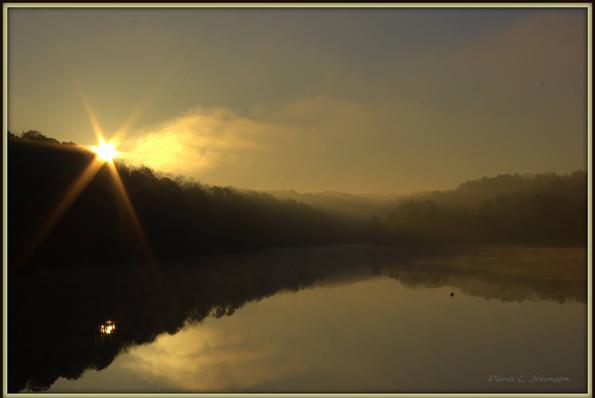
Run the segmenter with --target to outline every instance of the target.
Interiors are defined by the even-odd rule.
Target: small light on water
[[[114,333],[116,329],[116,325],[113,321],[109,320],[106,321],[106,322],[100,325],[99,330],[101,334],[109,335]]]

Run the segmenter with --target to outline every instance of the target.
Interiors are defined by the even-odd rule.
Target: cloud
[[[154,127],[143,128],[123,143],[125,160],[134,163],[145,164],[159,171],[193,176],[208,184],[231,185],[241,188],[264,189],[288,188],[302,190],[347,190],[353,192],[373,191],[382,185],[388,189],[423,189],[414,182],[435,172],[427,164],[427,159],[451,167],[466,167],[467,162],[459,155],[467,150],[467,156],[477,151],[473,143],[486,138],[478,135],[457,139],[461,133],[469,132],[482,123],[481,116],[450,114],[429,104],[397,97],[378,103],[338,97],[319,93],[270,106],[258,108],[250,114],[242,115],[228,108],[196,109],[182,116],[162,123]],[[445,149],[458,145],[458,154]]]
[[[578,13],[543,11],[520,18],[504,27],[484,31],[457,48],[421,50],[392,60],[375,75],[350,74],[340,69],[328,73],[335,78],[334,83],[303,96],[287,96],[282,102],[262,102],[241,114],[233,108],[200,109],[140,134],[133,151],[146,152],[140,159],[157,169],[191,175],[206,183],[256,189],[294,189],[302,191],[338,190],[357,193],[388,191],[405,193],[417,190],[452,188],[461,180],[502,173],[556,171],[565,172],[584,167],[585,73],[584,27]],[[255,95],[255,103],[263,97]]]
[[[158,337],[156,341],[152,344],[133,347],[122,359],[122,368],[129,370],[136,374],[141,374],[145,377],[163,377],[167,383],[182,389],[190,391],[223,390],[232,386],[243,387],[255,382],[265,380],[271,377],[261,366],[253,366],[255,362],[259,363],[272,353],[266,343],[257,347],[246,345],[244,333],[237,331],[229,331],[221,334],[216,328],[196,325],[187,325],[184,329],[174,335],[165,334]]]
[[[410,124],[411,117],[422,119],[412,103],[400,102],[378,107],[361,102],[318,94],[267,107],[262,107],[247,115],[241,115],[229,108],[198,108],[176,118],[151,126],[141,128],[120,143],[123,160],[133,164],[144,164],[158,171],[190,175],[210,184],[231,185],[242,187],[301,187],[316,185],[327,188],[337,187],[334,183],[341,174],[346,175],[351,167],[363,167],[369,157],[377,147],[369,144],[371,140],[382,144],[382,134],[402,124]],[[400,133],[407,133],[409,129],[403,128]],[[398,123],[393,122],[395,117],[400,118]]]
[[[268,147],[263,136],[273,128],[265,123],[255,121],[236,115],[233,111],[223,108],[212,109],[195,109],[180,117],[166,121],[156,126],[141,129],[121,143],[123,158],[130,163],[143,164],[160,171],[201,176],[208,170],[223,164],[234,164],[240,153],[247,151],[265,151]]]

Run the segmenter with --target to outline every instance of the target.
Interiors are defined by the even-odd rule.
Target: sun
[[[110,162],[118,156],[118,152],[115,147],[113,143],[102,142],[97,146],[90,147],[95,153],[98,159],[106,162]]]

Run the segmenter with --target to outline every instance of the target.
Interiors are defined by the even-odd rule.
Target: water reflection
[[[248,255],[216,256],[189,264],[171,264],[159,274],[146,274],[143,269],[125,268],[117,270],[82,269],[66,271],[36,272],[12,276],[9,287],[9,391],[46,389],[60,377],[77,379],[85,369],[105,369],[123,349],[152,341],[161,333],[177,333],[186,322],[210,321],[232,314],[246,303],[284,292],[296,291],[311,287],[337,287],[364,280],[373,280],[377,278],[396,279],[413,291],[429,288],[449,287],[442,293],[447,302],[462,300],[461,294],[506,302],[537,301],[556,303],[575,302],[584,303],[586,299],[586,250],[580,249],[467,247],[402,248],[357,246],[346,247],[274,250]],[[350,306],[354,310],[370,311],[363,305],[365,297],[354,297]],[[97,324],[107,327],[113,326],[108,339],[97,338]],[[244,352],[238,347],[232,355],[250,357],[254,352]],[[283,384],[291,391],[292,386],[299,388],[299,380]],[[326,314],[318,320],[322,325],[333,314]],[[458,293],[450,298],[453,287]],[[415,300],[424,300],[422,295]]]
[[[110,320],[107,320],[107,321],[99,326],[99,330],[101,334],[108,335],[110,335],[116,331],[116,326],[114,322]]]

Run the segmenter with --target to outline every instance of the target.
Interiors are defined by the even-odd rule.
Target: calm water
[[[523,391],[580,392],[586,391],[586,249],[483,247],[401,248],[354,246],[304,249],[281,249],[247,255],[219,256],[183,264],[172,264],[155,272],[126,266],[111,270],[37,271],[14,279],[10,285],[9,350],[9,390],[46,389],[50,392],[471,392]]]

